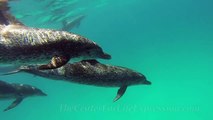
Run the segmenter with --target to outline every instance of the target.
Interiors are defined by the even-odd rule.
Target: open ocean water
[[[84,36],[98,43],[108,53],[112,55],[112,60],[99,60],[103,63],[128,67],[144,74],[153,84],[149,86],[141,85],[128,87],[127,91],[121,99],[114,103],[112,101],[116,94],[118,88],[109,88],[84,85],[51,80],[32,75],[25,73],[21,73],[8,76],[0,76],[0,79],[12,83],[22,83],[34,85],[42,90],[49,95],[46,97],[31,97],[26,99],[19,105],[15,108],[6,112],[2,112],[13,100],[0,101],[0,120],[101,120],[114,120],[118,119],[127,120],[209,120],[213,119],[213,26],[213,0],[118,0],[59,0],[51,3],[51,0],[17,0],[10,3],[12,13],[21,21],[28,26],[43,28],[49,28],[60,29],[62,20],[67,17],[86,14],[79,27],[70,31]]]

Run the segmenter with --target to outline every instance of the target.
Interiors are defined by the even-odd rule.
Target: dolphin
[[[78,16],[74,18],[70,21],[65,20],[67,19],[63,20],[62,24],[63,26],[62,25],[62,30],[67,31],[69,31],[75,27],[79,27],[82,20],[83,19],[85,18],[85,15],[82,15]]]
[[[80,35],[64,31],[60,31],[48,29],[33,28],[25,26],[22,22],[19,21],[13,16],[9,13],[8,0],[0,0],[0,58],[0,63],[5,64],[25,65],[34,64],[42,64],[38,67],[40,70],[53,69],[63,66],[71,59],[84,60],[101,58],[102,59],[111,59],[110,55],[104,52],[100,46],[94,42]]]
[[[24,84],[11,83],[11,84],[0,80],[0,100],[3,99],[15,99],[15,100],[11,105],[7,107],[4,111],[7,111],[15,107],[20,104],[23,100],[24,99],[31,96],[47,96],[47,94],[46,94],[39,89],[33,86]]]
[[[99,62],[96,60],[82,60],[84,61],[76,62],[71,64],[69,63],[59,68],[50,70],[39,70],[37,69],[37,65],[23,66],[22,66],[18,69],[8,73],[3,74],[6,75],[17,73],[20,72],[25,72],[54,80],[60,80],[75,83],[90,85],[106,87],[119,87],[119,89],[116,96],[113,101],[117,101],[125,92],[128,86],[137,85],[142,85],[142,84],[146,85],[150,85],[151,83],[152,82],[148,81],[144,75],[128,68],[117,66],[103,64]]]

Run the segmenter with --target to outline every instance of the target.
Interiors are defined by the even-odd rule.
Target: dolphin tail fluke
[[[121,98],[124,94],[127,88],[126,84],[125,86],[120,87],[115,98],[114,98],[113,102],[115,102]]]
[[[4,111],[7,111],[15,107],[21,103],[23,99],[23,97],[18,97],[11,105],[7,107]]]

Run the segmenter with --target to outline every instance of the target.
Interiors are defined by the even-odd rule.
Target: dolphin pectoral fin
[[[117,94],[113,101],[114,102],[115,102],[122,97],[125,92],[127,88],[126,84],[125,86],[120,87],[118,91],[117,90]]]
[[[52,58],[51,62],[45,65],[42,65],[37,68],[40,70],[45,70],[58,68],[64,65],[68,62],[70,58],[65,56],[56,56]]]
[[[15,107],[21,103],[23,99],[23,97],[20,97],[18,98],[8,107],[3,111],[7,111]]]

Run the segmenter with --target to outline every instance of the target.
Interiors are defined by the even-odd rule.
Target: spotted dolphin
[[[9,13],[8,0],[1,0],[0,3],[0,63],[5,64],[16,64],[21,65],[38,64],[42,64],[37,67],[41,70],[50,69],[54,69],[62,66],[66,64],[71,59],[78,58],[76,59],[83,60],[100,58],[103,59],[111,59],[110,55],[104,52],[100,46],[94,42],[80,35],[64,31],[60,31],[48,29],[33,28],[25,26],[22,22],[19,21],[13,16]]]
[[[36,65],[26,66],[22,66],[18,69],[15,71],[8,73],[6,73],[6,75],[15,73],[20,72],[25,72],[54,80],[59,80],[76,83],[83,84],[98,86],[107,87],[119,87],[119,90],[117,91],[117,95],[113,101],[117,101],[125,92],[128,86],[145,84],[146,85],[150,85],[151,83],[152,82],[148,81],[144,75],[140,73],[130,69],[118,66],[109,65],[103,64],[99,62],[96,60],[85,60],[71,64],[69,63],[59,68],[50,70],[38,70]]]
[[[15,99],[15,100],[11,105],[7,107],[4,111],[8,111],[8,110],[12,109],[21,103],[23,100],[24,99],[31,96],[47,96],[47,94],[46,94],[39,89],[35,87],[30,85],[22,84],[10,83],[12,84],[2,81],[0,81],[0,100],[5,99]]]

